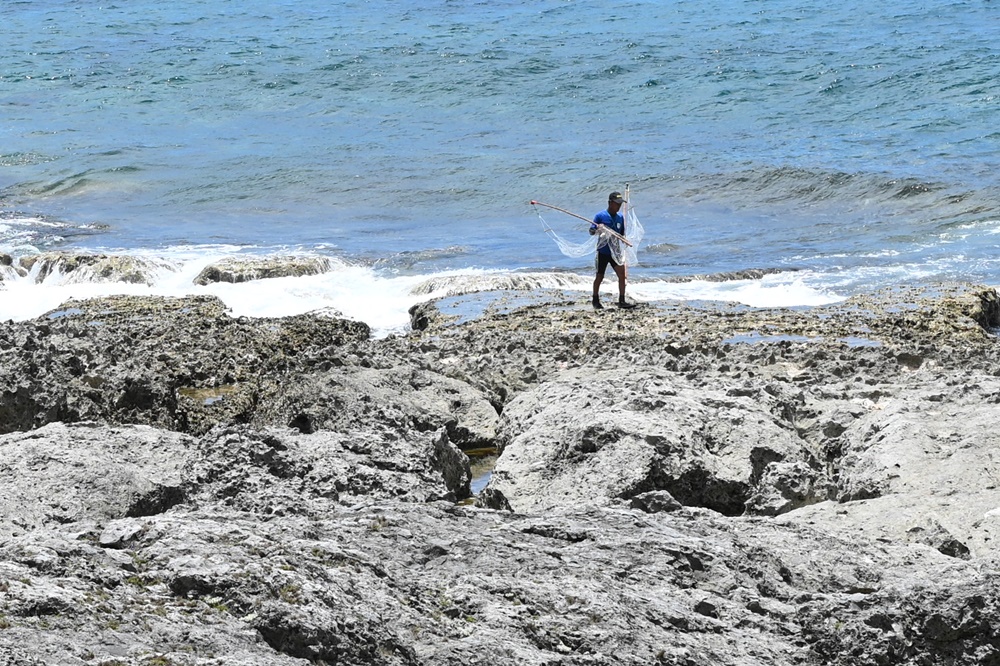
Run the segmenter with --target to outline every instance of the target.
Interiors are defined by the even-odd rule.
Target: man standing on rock
[[[624,199],[620,192],[614,191],[609,196],[607,210],[597,213],[590,228],[590,235],[601,234],[602,238],[599,242],[595,261],[596,265],[596,274],[593,286],[593,298],[592,302],[594,309],[602,309],[599,292],[609,263],[617,274],[619,295],[618,307],[627,309],[634,308],[636,304],[626,302],[625,292],[626,288],[626,269],[624,264],[617,260],[615,255],[621,258],[620,240],[614,236],[625,237],[625,222],[624,217],[620,212]],[[605,227],[616,235],[608,234],[600,227]]]

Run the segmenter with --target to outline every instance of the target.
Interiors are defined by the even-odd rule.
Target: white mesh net
[[[553,230],[542,215],[538,202],[532,202],[543,229],[554,241],[565,256],[576,258],[592,255],[598,249],[605,246],[609,247],[616,263],[629,266],[638,264],[637,250],[644,235],[644,229],[639,221],[634,209],[630,205],[625,211],[625,232],[624,239],[629,242],[623,242],[622,238],[602,225],[597,228],[597,234],[589,235],[590,224],[582,223],[571,225],[570,229],[587,234],[585,240],[578,242],[572,242]]]

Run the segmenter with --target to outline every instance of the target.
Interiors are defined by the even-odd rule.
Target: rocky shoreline
[[[413,332],[375,340],[365,324],[320,314],[274,319],[235,318],[214,298],[118,297],[73,301],[35,320],[4,325],[0,342],[0,625],[0,664],[210,664],[773,665],[1000,664],[997,532],[1000,528],[996,423],[1000,420],[1000,296],[989,286],[949,285],[932,289],[896,289],[821,308],[767,310],[724,304],[651,303],[632,311],[591,311],[578,295],[558,290],[460,293],[412,309]],[[499,453],[485,489],[474,495],[469,452]]]

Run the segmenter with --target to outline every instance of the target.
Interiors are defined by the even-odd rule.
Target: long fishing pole
[[[590,223],[594,222],[587,218],[562,208],[549,204],[534,200],[530,201],[530,205],[539,205],[556,210]],[[604,232],[620,240],[630,247],[632,247],[632,243],[627,240],[624,236],[605,226]]]

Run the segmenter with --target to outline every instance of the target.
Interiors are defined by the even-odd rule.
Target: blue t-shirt
[[[598,224],[602,224],[619,234],[624,236],[625,227],[624,216],[620,213],[615,213],[614,219],[606,209],[595,215],[591,229],[596,229]],[[609,256],[612,254],[611,250],[610,243],[606,243],[598,248],[598,253]]]

